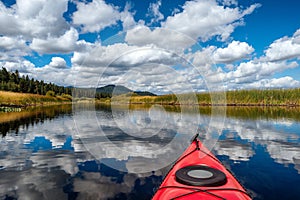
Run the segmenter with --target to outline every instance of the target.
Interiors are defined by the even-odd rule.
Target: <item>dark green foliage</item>
[[[16,92],[27,93],[38,94],[45,95],[48,91],[52,91],[57,95],[67,94],[70,95],[72,94],[71,88],[67,88],[62,86],[58,86],[54,84],[50,83],[44,83],[44,80],[40,81],[33,79],[29,79],[28,74],[25,78],[25,76],[20,77],[18,70],[14,72],[8,72],[6,68],[2,67],[0,71],[0,90]]]
[[[115,85],[106,85],[108,86],[101,87],[96,89],[96,98],[104,98],[108,97],[110,98],[114,95],[120,95],[132,92],[133,91],[123,86]]]
[[[138,95],[139,96],[157,96],[157,95],[147,91],[135,91],[134,93]]]

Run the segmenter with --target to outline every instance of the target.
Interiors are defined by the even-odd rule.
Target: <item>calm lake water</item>
[[[202,108],[198,110],[187,108],[153,106],[149,108],[143,107],[127,107],[92,105],[85,104],[74,106],[68,105],[37,108],[16,113],[0,113],[0,129],[1,133],[0,144],[0,199],[151,199],[155,191],[159,186],[171,165],[187,146],[193,135],[198,131],[204,143],[221,160],[224,165],[232,171],[237,178],[252,195],[254,199],[300,199],[300,108],[230,108],[226,110],[219,108],[215,112],[208,108]]]

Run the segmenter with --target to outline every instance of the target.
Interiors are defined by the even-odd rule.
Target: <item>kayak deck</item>
[[[222,164],[200,141],[196,136],[190,145],[182,155],[175,163],[154,195],[153,200],[176,199],[187,199],[191,200],[196,199],[205,199],[209,200],[212,199],[249,200],[251,197],[234,177]]]

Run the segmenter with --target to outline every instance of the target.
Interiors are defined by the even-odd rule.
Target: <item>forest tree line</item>
[[[65,94],[72,95],[72,89],[70,88],[65,87],[56,85],[52,83],[45,83],[42,79],[41,81],[33,79],[33,78],[30,79],[28,75],[24,76],[25,75],[21,76],[20,75],[17,69],[15,72],[10,72],[5,68],[3,66],[1,70],[0,68],[0,90],[7,91],[26,93],[45,95],[46,95],[48,91],[50,91],[56,95],[60,95]]]

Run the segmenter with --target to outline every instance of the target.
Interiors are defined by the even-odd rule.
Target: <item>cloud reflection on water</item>
[[[96,116],[86,111],[83,116],[81,112],[76,113],[87,131],[79,135],[74,133],[76,128],[72,117],[68,115],[49,120],[45,120],[41,123],[31,125],[27,127],[19,128],[18,136],[13,131],[0,139],[0,172],[1,176],[0,185],[0,197],[10,196],[22,199],[40,199],[44,198],[67,199],[65,186],[71,185],[74,193],[78,192],[78,199],[98,197],[101,199],[112,198],[121,193],[128,194],[138,185],[144,186],[151,176],[155,175],[156,179],[151,179],[152,184],[157,184],[158,177],[166,173],[166,169],[156,169],[178,156],[179,152],[185,149],[187,140],[194,134],[193,127],[199,125],[193,119],[193,113],[185,114],[184,121],[177,112],[166,112],[177,124],[168,124],[157,134],[151,134],[146,137],[137,137],[136,133],[132,135],[127,134],[119,128],[120,123],[126,120],[126,114],[120,114],[125,119],[114,123],[108,111],[97,110],[96,117],[102,122],[98,124],[84,123],[86,116]],[[279,120],[259,120],[239,119],[227,117],[224,127],[211,127],[210,131],[223,129],[221,137],[213,149],[217,155],[224,155],[236,162],[248,162],[256,153],[256,146],[260,144],[274,161],[284,165],[292,165],[300,174],[300,154],[299,137],[300,123],[290,120],[286,123]],[[87,151],[87,144],[90,150],[98,151],[102,158],[97,160],[100,162],[97,169],[104,164],[109,163],[113,166],[122,167],[123,171],[116,175],[108,174],[98,171],[89,171],[86,164],[95,160],[94,155]],[[144,110],[134,110],[134,115],[141,123],[150,114]],[[219,121],[218,116],[201,115],[200,124],[204,126],[211,120]],[[102,128],[104,134],[99,134],[94,131],[99,129],[99,124]],[[149,149],[157,149],[158,154],[149,154]],[[204,138],[211,138],[213,134],[203,134]],[[114,148],[118,146],[118,150],[112,152],[109,146]],[[43,147],[46,142],[52,145],[48,148]],[[116,176],[123,176],[122,180],[116,181]],[[154,123],[160,122],[158,117]],[[149,128],[147,132],[153,130]],[[39,142],[36,138],[41,138]],[[128,171],[137,173],[127,173]],[[125,150],[127,154],[122,153]]]

